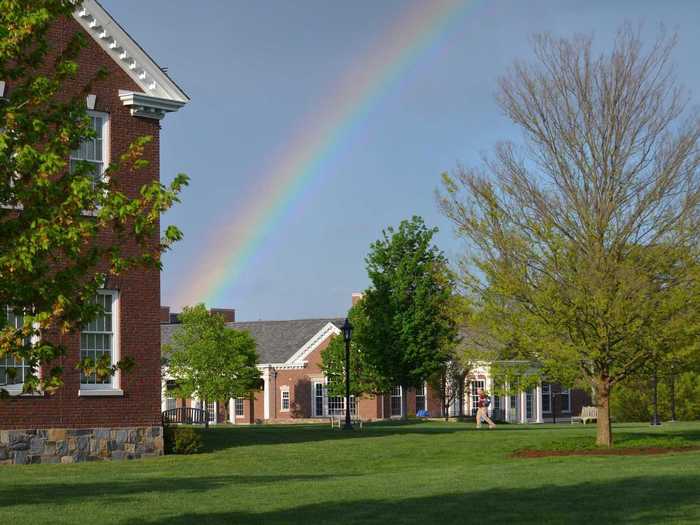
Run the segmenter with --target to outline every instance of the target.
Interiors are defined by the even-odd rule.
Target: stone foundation
[[[133,459],[163,455],[163,431],[161,426],[147,427],[72,429],[0,430],[0,464],[59,463],[71,463],[85,461]]]

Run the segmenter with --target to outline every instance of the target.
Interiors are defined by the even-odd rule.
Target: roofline
[[[82,5],[73,13],[73,17],[102,48],[143,90],[147,96],[179,102],[183,105],[190,100],[188,96],[150,56],[101,5],[97,0],[83,0]]]

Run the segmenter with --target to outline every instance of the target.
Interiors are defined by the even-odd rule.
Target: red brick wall
[[[17,398],[7,401],[0,401],[0,428],[93,427],[119,427],[157,424],[160,419],[161,402],[159,309],[160,305],[160,276],[157,270],[135,270],[112,280],[107,287],[120,291],[120,336],[121,356],[132,356],[136,362],[135,370],[122,376],[121,386],[124,391],[123,397],[78,397],[79,373],[75,368],[79,355],[79,338],[77,334],[59,339],[69,352],[55,364],[63,367],[65,385],[54,396]],[[159,121],[132,117],[118,97],[118,89],[141,91],[131,78],[88,36],[88,46],[81,52],[79,78],[67,85],[68,90],[78,90],[102,66],[111,73],[106,80],[95,84],[91,91],[97,95],[95,110],[110,113],[110,159],[116,159],[137,136],[152,135],[154,140],[146,149],[144,157],[151,162],[148,167],[135,173],[114,175],[128,195],[135,196],[142,185],[159,178]],[[56,52],[62,49],[73,33],[83,29],[72,19],[65,19],[56,24],[49,33]],[[136,247],[126,248],[134,254]]]

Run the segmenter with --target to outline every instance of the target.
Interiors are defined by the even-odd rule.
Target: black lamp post
[[[350,408],[350,344],[353,328],[348,318],[346,318],[342,327],[342,331],[345,344],[345,383],[346,387],[345,406],[345,423],[343,429],[346,430],[353,430],[351,421]]]

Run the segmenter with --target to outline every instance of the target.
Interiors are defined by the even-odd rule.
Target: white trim
[[[271,371],[270,367],[265,367],[263,371],[263,379],[264,383],[263,400],[264,401],[263,414],[264,419],[266,420],[270,419],[270,408],[271,383],[270,379]]]
[[[307,357],[315,350],[331,335],[338,335],[341,333],[340,329],[331,322],[328,322],[293,355],[283,364],[287,366],[303,366]]]
[[[100,389],[92,388],[84,388],[90,385],[82,385],[78,393],[79,397],[101,397],[103,396],[108,397],[123,396],[124,394],[123,389],[113,388],[104,388]]]
[[[109,14],[96,0],[84,0],[81,6],[73,13],[74,17],[83,28],[102,48],[132,79],[143,91],[145,95],[179,102],[183,105],[190,100],[186,95],[158,65]]]
[[[139,93],[125,90],[119,90],[119,96],[124,106],[129,107],[131,115],[137,117],[145,117],[160,120],[169,112],[174,112],[184,106],[186,102],[174,101],[163,98],[151,96],[143,93]]]
[[[112,297],[112,347],[111,351],[112,365],[116,365],[121,358],[120,335],[121,328],[120,323],[120,294],[118,290],[111,290],[103,289],[96,292],[100,295],[108,295]],[[110,383],[102,384],[85,384],[81,382],[79,395],[123,395],[121,388],[121,372],[118,368],[111,377]],[[95,394],[80,393],[88,391],[93,392],[113,392],[115,393]],[[82,352],[81,347],[78,352]]]
[[[290,412],[291,406],[291,399],[290,388],[287,384],[280,387],[280,412]],[[285,392],[287,395],[287,408],[284,408],[284,396]]]
[[[110,164],[111,150],[110,138],[111,136],[110,131],[111,119],[109,113],[90,109],[86,112],[88,116],[94,118],[99,118],[103,119],[101,132],[102,150],[102,168],[100,174],[100,176],[104,182],[106,179],[105,174]],[[69,161],[80,161],[95,162],[94,160],[82,159],[74,157],[69,153]]]

